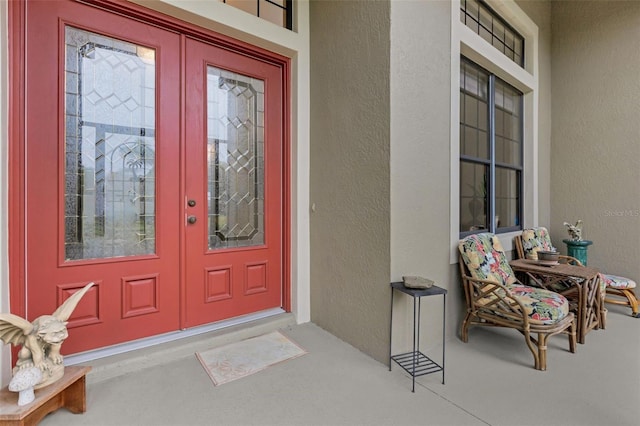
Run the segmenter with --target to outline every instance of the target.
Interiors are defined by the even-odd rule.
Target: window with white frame
[[[460,75],[460,176],[459,230],[461,236],[476,232],[506,232],[520,229],[522,210],[523,132],[522,93],[493,74],[465,58],[461,58]]]
[[[451,192],[450,202],[452,214],[450,230],[451,240],[450,262],[456,264],[458,257],[458,242],[466,235],[478,232],[495,232],[506,250],[513,249],[513,237],[523,228],[537,223],[539,203],[538,196],[539,80],[539,30],[537,25],[519,6],[514,0],[451,0],[451,7]]]

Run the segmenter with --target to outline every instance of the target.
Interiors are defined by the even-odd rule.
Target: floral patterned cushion
[[[507,287],[510,291],[513,298],[520,301],[523,305],[526,313],[532,323],[541,324],[552,324],[567,316],[570,308],[569,302],[564,296],[554,292],[540,288],[527,286],[517,284],[512,286]],[[497,300],[497,296],[493,292],[491,295],[478,300],[477,304],[484,306],[491,305]],[[497,292],[503,294],[502,289]]]
[[[564,296],[549,290],[521,285],[509,286],[513,296],[523,304],[528,315],[533,323],[546,324],[552,324],[567,316],[569,312],[569,302]]]
[[[538,259],[537,251],[556,251],[555,247],[553,246],[547,229],[543,227],[537,227],[535,228],[525,229],[522,233],[522,242],[525,258],[534,260]]]
[[[615,288],[620,289],[631,289],[636,287],[636,282],[628,278],[612,275],[605,274],[601,274],[602,280],[607,287]]]
[[[517,281],[505,255],[504,250],[498,238],[494,234],[488,233],[480,233],[468,236],[459,242],[459,251],[473,278],[493,281],[505,285],[511,285]]]

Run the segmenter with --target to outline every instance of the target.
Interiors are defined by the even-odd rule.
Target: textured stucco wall
[[[389,2],[311,1],[311,79],[312,83],[311,166],[311,229],[311,289],[312,321],[380,360],[388,360],[388,280],[400,280],[403,274],[427,275],[449,291],[446,334],[453,335],[459,329],[463,308],[457,265],[449,263],[450,229],[450,163],[451,43],[451,5],[449,1],[414,1],[394,0]],[[540,220],[548,224],[550,215],[549,155],[551,134],[550,53],[550,2],[525,0],[518,3],[540,28],[539,56],[540,112],[539,116]],[[410,301],[396,298],[394,317],[394,352],[408,348],[412,327]],[[439,344],[441,300],[426,301],[428,314],[423,315],[422,336],[425,345]]]
[[[389,1],[312,1],[310,5],[311,45],[311,171],[310,175],[311,293],[311,319],[321,327],[381,361],[388,359],[389,282],[390,258],[389,180]]]
[[[552,111],[553,120],[551,157],[552,199],[552,238],[565,250],[562,240],[567,235],[562,223],[579,219],[584,221],[583,237],[595,243],[589,249],[589,265],[640,281],[640,149],[640,1],[576,1],[572,2],[552,2],[552,92],[553,96]]]

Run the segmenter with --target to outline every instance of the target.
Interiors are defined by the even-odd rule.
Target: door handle
[[[188,200],[188,206],[191,207],[195,207],[196,205],[196,201],[192,199]]]
[[[195,224],[197,220],[196,216],[188,216],[188,219],[187,220],[189,224]]]

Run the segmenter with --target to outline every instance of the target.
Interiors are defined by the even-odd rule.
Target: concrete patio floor
[[[86,414],[77,415],[62,409],[44,418],[43,426],[66,425],[465,425],[639,425],[640,420],[640,320],[629,316],[629,309],[609,307],[607,330],[593,330],[574,355],[569,352],[566,337],[550,338],[548,353],[548,370],[544,372],[534,370],[532,357],[520,334],[512,330],[471,328],[469,343],[463,343],[456,337],[446,342],[446,385],[441,384],[441,373],[418,377],[415,394],[411,392],[411,379],[396,364],[390,373],[388,366],[378,362],[312,323],[274,326],[309,351],[307,355],[276,365],[254,375],[216,387],[212,383],[193,353],[180,355],[175,359],[147,368],[137,367],[128,373],[125,364],[116,363],[125,374],[109,378],[108,368],[97,366],[88,379]],[[438,361],[441,347],[424,348]],[[196,344],[203,344],[207,337],[202,335]]]

